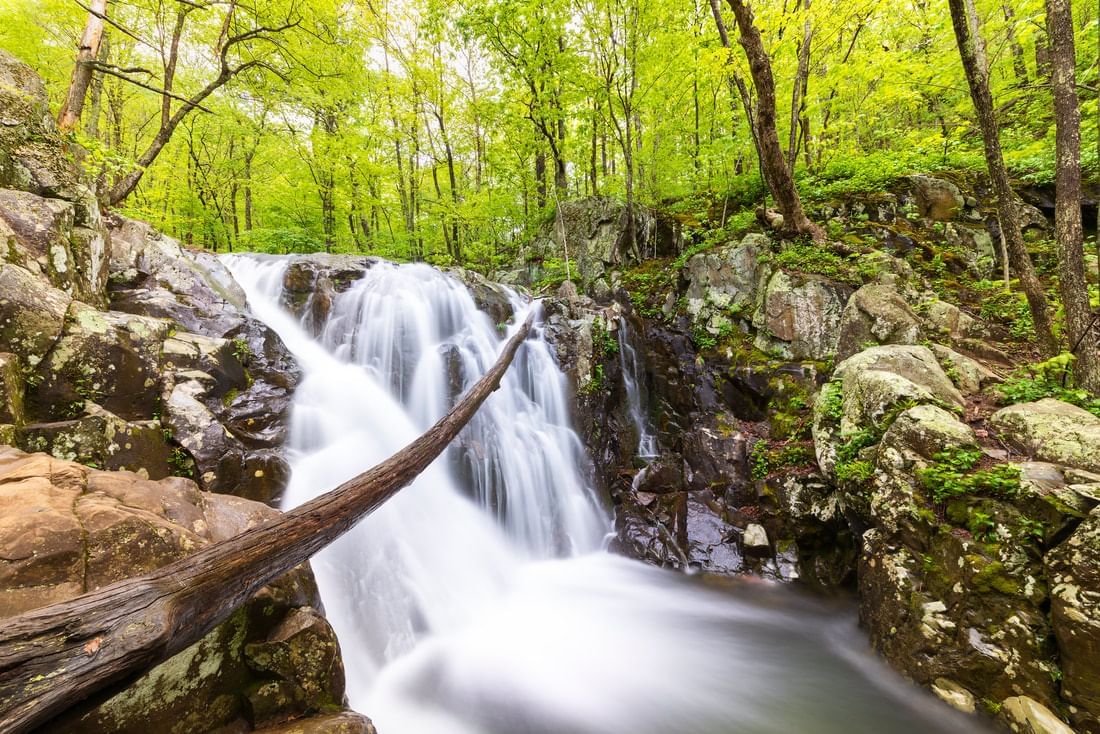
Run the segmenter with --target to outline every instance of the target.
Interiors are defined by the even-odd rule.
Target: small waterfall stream
[[[327,612],[342,644],[351,706],[372,716],[381,734],[733,734],[966,732],[977,728],[895,677],[870,655],[853,625],[851,609],[827,609],[785,588],[745,582],[730,592],[601,551],[612,522],[593,492],[586,455],[570,424],[565,380],[538,329],[521,350],[505,379],[454,447],[409,487],[312,560]],[[284,501],[290,507],[330,489],[402,447],[445,411],[458,388],[471,383],[493,362],[506,335],[499,332],[457,281],[425,265],[376,265],[335,301],[322,334],[315,340],[279,303],[287,259],[227,255],[225,261],[246,291],[253,312],[281,335],[304,371],[294,402],[288,447],[293,473]],[[516,298],[517,324],[534,307]],[[638,385],[639,370],[623,368]],[[621,343],[624,361],[634,349]]]
[[[627,408],[638,435],[637,457],[644,459],[652,459],[658,455],[657,437],[649,415],[644,367],[631,335],[629,324],[625,317],[620,316],[617,333],[620,363],[627,400]]]

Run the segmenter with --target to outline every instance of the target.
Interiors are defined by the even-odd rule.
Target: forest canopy
[[[645,0],[110,0],[81,121],[68,134],[87,151],[81,163],[99,182],[100,194],[124,213],[146,220],[195,247],[276,252],[351,251],[492,270],[508,260],[562,199],[599,194],[689,210],[696,201],[718,201],[733,216],[763,200],[765,190],[749,120],[756,93],[729,4]],[[778,135],[802,197],[812,202],[883,189],[899,176],[920,172],[985,170],[981,139],[946,0],[761,0],[752,8],[774,71]],[[990,82],[1006,163],[1016,182],[1047,185],[1056,177],[1050,46],[1042,0],[978,0],[975,4],[989,57]],[[0,44],[41,73],[57,108],[64,102],[81,36],[93,7],[76,0],[0,0]],[[1094,0],[1072,2],[1081,108],[1084,176],[1096,180],[1100,153],[1097,104],[1100,12]]]

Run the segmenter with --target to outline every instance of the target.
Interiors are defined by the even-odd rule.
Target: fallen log
[[[28,612],[5,621],[0,637],[0,732],[5,734],[31,731],[94,693],[158,664],[202,638],[263,586],[311,557],[413,480],[446,448],[500,383],[515,354],[531,329],[531,316],[508,342],[496,363],[443,418],[398,453],[333,490],[265,524],[140,577],[124,580],[67,601]]]

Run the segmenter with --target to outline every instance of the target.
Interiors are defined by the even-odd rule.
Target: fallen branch
[[[5,621],[0,637],[0,731],[5,734],[31,731],[94,693],[165,660],[202,638],[263,586],[311,557],[412,481],[445,449],[499,384],[521,343],[529,334],[532,316],[508,342],[496,363],[447,414],[421,436],[393,456],[329,492],[265,524],[140,577],[125,580],[65,602],[44,607]]]

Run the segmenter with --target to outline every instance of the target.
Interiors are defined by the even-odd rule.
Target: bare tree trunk
[[[746,84],[733,66],[732,54],[726,62],[727,82],[730,93],[731,107],[736,99],[740,99],[757,155],[758,162],[762,170],[762,158],[751,96]],[[727,29],[721,14],[720,0],[710,0],[710,5],[720,39],[724,48],[732,52],[732,48]]]
[[[442,419],[400,452],[333,490],[265,524],[140,577],[124,580],[71,600],[34,610],[7,620],[0,636],[0,731],[9,734],[29,732],[95,692],[165,660],[199,640],[263,586],[310,558],[411,482],[445,449],[499,384],[531,327],[531,316],[506,345],[496,363]]]
[[[1001,5],[1006,24],[1007,41],[1011,52],[1013,69],[1018,86],[1023,87],[1029,83],[1029,76],[1023,48],[1016,33],[1015,26],[1015,13],[1010,3],[1005,2]]]
[[[760,146],[761,164],[765,179],[778,206],[784,217],[784,233],[789,236],[809,236],[816,240],[824,240],[824,231],[808,219],[805,213],[793,179],[792,170],[784,158],[776,126],[776,109],[775,84],[770,59],[764,46],[759,30],[755,27],[752,9],[742,0],[727,0],[737,19],[740,35],[739,41],[746,53],[757,94],[756,113],[756,126]]]
[[[107,0],[91,0],[88,19],[81,39],[69,87],[58,117],[58,126],[62,132],[69,132],[76,128],[81,116],[86,94],[94,72],[94,63],[98,55],[105,24],[105,19],[107,8]]]
[[[1052,47],[1052,74],[1056,127],[1056,200],[1055,227],[1059,258],[1059,282],[1070,344],[1078,358],[1074,370],[1078,384],[1094,393],[1100,393],[1100,364],[1096,324],[1093,320],[1085,275],[1082,215],[1080,107],[1076,88],[1075,45],[1070,0],[1046,0],[1047,27]]]
[[[1050,357],[1058,351],[1045,294],[1036,274],[1021,233],[1016,197],[1012,189],[1002,153],[988,77],[988,65],[973,0],[948,0],[958,46],[983,137],[987,164],[996,196],[1002,236],[1005,240],[1012,263],[1028,302],[1041,351]]]
[[[253,147],[246,151],[244,158],[244,214],[245,230],[250,232],[253,228],[253,202],[252,179],[252,162],[257,148]]]
[[[99,119],[101,115],[103,89],[104,85],[104,74],[100,72],[94,74],[91,83],[88,102],[89,108],[88,114],[84,116],[84,125],[85,133],[89,138],[98,139],[99,135]],[[107,62],[110,50],[109,35],[104,33],[97,56],[97,62],[102,64]]]
[[[804,0],[803,8],[806,15],[803,28],[803,35],[799,47],[797,72],[792,89],[789,138],[787,159],[793,170],[799,151],[799,138],[800,122],[805,112],[805,96],[808,90],[810,58],[813,35],[813,30],[809,15],[810,0]]]

